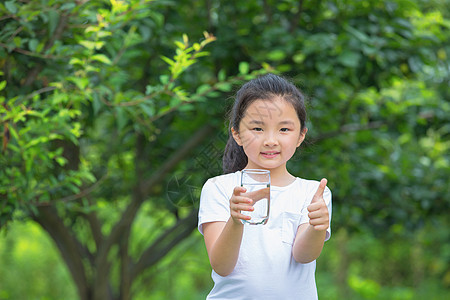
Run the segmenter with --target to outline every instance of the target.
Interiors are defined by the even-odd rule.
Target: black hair
[[[301,126],[301,131],[305,128],[306,118],[305,98],[301,91],[296,86],[286,79],[280,76],[269,73],[254,79],[244,84],[237,92],[233,106],[230,112],[229,129],[228,128],[229,136],[223,157],[223,170],[224,174],[235,172],[244,169],[248,162],[248,158],[243,149],[243,147],[238,145],[234,139],[231,132],[231,128],[238,132],[240,123],[245,114],[246,110],[251,103],[257,100],[268,100],[275,99],[277,96],[292,104],[297,113]]]

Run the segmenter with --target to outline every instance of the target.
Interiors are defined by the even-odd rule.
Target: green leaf
[[[241,62],[239,65],[239,73],[244,75],[247,74],[248,74],[249,70],[249,64],[246,62]]]
[[[75,185],[71,183],[66,183],[67,187],[75,194],[79,193],[80,189]]]
[[[183,44],[183,43],[179,41],[176,41],[174,42],[175,44],[178,48],[179,49],[185,49],[185,44]]]
[[[191,111],[195,109],[195,106],[191,104],[183,104],[185,105],[181,105],[178,110],[184,112]]]
[[[171,66],[172,66],[176,63],[174,61],[167,57],[161,55],[160,58],[164,61]]]
[[[216,84],[216,88],[221,91],[226,92],[227,92],[231,91],[232,87],[232,84],[230,83],[225,82],[221,82],[221,83]]]
[[[76,7],[76,4],[74,3],[63,3],[65,4],[61,5],[60,9],[63,10],[71,10]]]
[[[69,64],[73,65],[78,64],[80,65],[84,65],[84,62],[78,58],[76,57],[72,57],[69,62]]]
[[[4,4],[7,10],[13,14],[16,14],[17,12],[17,8],[15,4],[15,1],[6,1]]]
[[[82,78],[71,76],[66,79],[74,83],[80,90],[84,90],[87,86],[89,83],[89,79],[84,77]]]
[[[330,71],[332,68],[331,63],[330,65],[329,61],[319,61],[315,63],[317,70],[322,74],[324,74]]]
[[[37,47],[39,43],[40,42],[36,39],[31,39],[28,43],[28,44],[30,51],[35,52],[36,52]]]
[[[19,136],[13,126],[12,125],[9,129],[11,136],[16,140],[19,145],[20,146],[24,145],[23,144],[19,138]]]
[[[57,11],[52,9],[48,13],[49,20],[48,24],[49,30],[50,35],[52,35],[54,32],[58,24],[59,20],[60,17],[58,12]]]
[[[18,48],[20,48],[22,44],[22,40],[21,38],[16,36],[17,37],[14,37],[13,41],[15,46]]]
[[[196,91],[196,94],[203,94],[210,90],[211,88],[208,84],[204,84],[200,86],[199,86]]]
[[[351,51],[344,51],[339,55],[338,60],[340,63],[347,67],[354,68],[358,66],[360,60],[360,56],[361,57],[359,53]]]
[[[305,61],[306,55],[302,53],[298,53],[293,56],[293,61],[298,64],[303,63],[304,59]]]
[[[193,47],[195,51],[199,51],[201,48],[200,44],[196,43],[195,44],[194,42]]]
[[[123,108],[118,107],[115,111],[116,111],[116,116],[118,129],[121,130],[125,127],[128,121],[128,119],[125,111]]]
[[[154,107],[146,104],[141,104],[139,105],[143,112],[149,117],[153,117],[155,113],[155,111]]]
[[[370,40],[368,36],[364,33],[346,24],[342,27],[350,33],[354,35],[357,39],[364,43],[369,43]]]
[[[211,54],[207,51],[203,51],[201,52],[195,53],[194,56],[196,58],[208,56]]]
[[[109,31],[100,30],[99,32],[98,30],[97,37],[99,38],[103,38],[109,36],[110,36],[113,34]]]
[[[92,41],[86,40],[82,40],[84,41],[80,41],[79,44],[85,47],[90,50],[92,50],[96,47],[96,43]]]
[[[226,80],[226,73],[225,69],[221,69],[218,73],[217,77],[219,81],[223,81]]]
[[[102,54],[96,54],[92,56],[92,59],[103,63],[109,65],[113,64],[112,63],[112,62],[106,55]]]
[[[163,84],[167,84],[169,81],[169,77],[170,79],[169,75],[161,75],[160,78],[160,82]]]
[[[6,86],[7,82],[4,80],[5,81],[1,81],[0,84],[0,91],[4,89]]]
[[[55,160],[60,166],[62,166],[66,165],[67,161],[68,160],[63,157],[56,157]]]
[[[273,50],[267,54],[267,58],[270,60],[275,61],[279,61],[283,60],[286,56],[286,54],[281,50]]]
[[[42,42],[40,43],[39,43],[36,49],[37,54],[38,53],[42,53],[41,52],[43,49],[45,45],[45,44],[46,43]]]
[[[18,147],[11,143],[8,143],[7,147],[13,151],[17,153],[20,153],[20,149]]]

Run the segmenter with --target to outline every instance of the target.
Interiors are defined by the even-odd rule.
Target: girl
[[[281,77],[269,74],[250,81],[242,86],[237,93],[230,120],[230,135],[223,158],[224,175],[209,179],[203,187],[200,200],[199,219],[198,229],[204,236],[205,243],[212,268],[212,277],[215,285],[206,299],[318,299],[314,275],[315,271],[315,261],[320,254],[325,241],[330,238],[331,204],[331,192],[326,186],[327,182],[325,178],[319,182],[295,177],[288,172],[286,164],[304,140],[307,130],[305,126],[306,114],[303,95],[295,86]],[[246,197],[245,188],[240,187],[241,169],[265,169],[271,171],[271,203],[269,219],[266,225],[243,225],[241,221],[251,219],[240,211],[253,211],[252,200]]]

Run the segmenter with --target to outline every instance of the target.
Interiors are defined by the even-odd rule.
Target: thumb
[[[319,186],[311,202],[311,203],[316,202],[323,198],[323,194],[326,186],[327,184],[327,179],[323,178],[320,182]]]

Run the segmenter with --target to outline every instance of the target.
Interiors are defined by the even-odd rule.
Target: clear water
[[[245,215],[251,216],[251,220],[241,220],[245,224],[255,225],[262,224],[266,224],[269,217],[270,207],[270,183],[264,183],[256,182],[258,183],[243,184],[242,186],[246,188],[247,192],[241,195],[251,198],[254,202],[253,206],[255,211],[242,211],[241,213]]]

